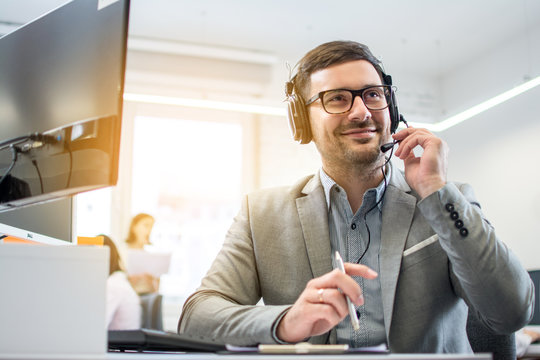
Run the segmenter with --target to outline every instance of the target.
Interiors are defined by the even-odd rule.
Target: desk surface
[[[73,360],[79,359],[90,360],[234,360],[326,360],[485,360],[492,359],[491,354],[349,354],[337,355],[333,354],[325,355],[270,355],[248,354],[226,354],[204,353],[159,353],[120,352],[104,354],[73,356],[59,355],[59,356],[43,354],[38,356],[34,355],[26,357],[24,355],[4,357],[5,354],[0,353],[0,359],[35,360],[64,360],[68,359]]]
[[[124,353],[109,353],[106,358],[108,360],[172,360],[176,359],[181,360],[230,360],[234,359],[249,360],[334,360],[338,359],[357,360],[431,360],[469,360],[492,359],[491,354],[349,354],[337,355],[333,354],[325,355],[270,355],[248,354],[225,354],[203,353],[188,353],[184,354],[172,353],[144,353],[126,352]]]

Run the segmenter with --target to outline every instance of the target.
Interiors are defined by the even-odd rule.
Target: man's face
[[[329,114],[324,110],[320,99],[309,105],[310,122],[314,141],[323,160],[323,164],[336,166],[367,165],[372,164],[378,160],[382,160],[384,156],[380,150],[381,145],[390,141],[390,121],[388,108],[381,110],[368,110],[360,97],[355,97],[351,111],[341,114]],[[322,91],[336,89],[344,89],[357,90],[373,85],[382,85],[380,77],[374,67],[367,60],[355,60],[326,68],[313,73],[311,79],[310,98]]]

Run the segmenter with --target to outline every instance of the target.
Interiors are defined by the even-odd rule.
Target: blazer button
[[[451,203],[447,203],[445,206],[446,210],[449,212],[453,212],[454,210],[454,205]]]
[[[459,219],[459,215],[458,212],[454,211],[452,213],[451,211],[450,217],[452,220],[456,220]]]
[[[462,228],[464,224],[462,220],[460,219],[459,219],[455,221],[455,227],[459,229],[461,229]]]
[[[461,228],[459,232],[462,237],[466,237],[468,235],[468,231],[467,228],[463,227],[464,228]]]

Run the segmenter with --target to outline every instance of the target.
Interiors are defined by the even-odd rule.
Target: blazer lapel
[[[391,179],[386,191],[382,214],[380,269],[381,294],[382,296],[385,328],[388,339],[394,305],[394,301],[397,282],[401,265],[402,256],[407,236],[409,232],[415,210],[417,199],[408,193],[411,191],[402,174],[398,169],[393,168],[391,174]]]
[[[301,192],[306,195],[296,199],[298,214],[300,221],[313,277],[318,277],[323,275],[332,270],[331,253],[328,225],[328,215],[324,191],[319,179],[319,175],[317,173],[305,186]]]

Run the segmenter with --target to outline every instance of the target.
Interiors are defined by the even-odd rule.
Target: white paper
[[[155,252],[150,252],[138,249],[127,249],[126,270],[129,275],[148,273],[155,277],[159,277],[168,272],[171,259],[171,253]]]

